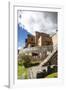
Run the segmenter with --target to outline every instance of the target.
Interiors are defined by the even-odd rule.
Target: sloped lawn
[[[46,78],[57,78],[58,76],[57,72],[55,73],[53,73],[47,76]]]
[[[27,70],[24,66],[18,65],[18,79],[27,79],[28,78],[28,74]]]

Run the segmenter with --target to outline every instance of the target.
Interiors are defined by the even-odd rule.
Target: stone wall
[[[53,44],[52,39],[49,34],[44,33],[36,32],[35,40],[36,46],[41,46],[52,45]]]
[[[58,45],[58,37],[57,33],[53,35],[52,38],[53,43],[53,47],[56,45]]]

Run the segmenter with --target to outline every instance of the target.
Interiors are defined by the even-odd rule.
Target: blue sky
[[[27,32],[27,30],[21,27],[19,23],[18,26],[18,49],[19,49],[25,46],[25,39],[27,38],[27,34],[29,34],[29,32]]]

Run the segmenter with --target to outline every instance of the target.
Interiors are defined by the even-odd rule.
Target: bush
[[[57,72],[57,66],[54,66],[53,68],[54,72]]]
[[[25,67],[29,67],[31,62],[31,59],[29,55],[21,54],[19,54],[18,59],[18,64],[22,65],[22,63]]]
[[[36,78],[44,78],[44,73],[43,72],[39,72],[39,74],[38,72]]]
[[[26,68],[38,65],[39,63],[40,62],[36,60],[38,59],[35,59],[31,56],[23,54],[19,54],[18,59],[18,64],[20,65],[24,65]]]

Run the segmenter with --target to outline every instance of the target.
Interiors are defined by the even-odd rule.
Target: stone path
[[[46,70],[47,72],[47,67],[43,67],[35,66],[28,69],[28,78],[31,79],[36,79],[36,76],[38,72],[42,72],[42,70]]]

